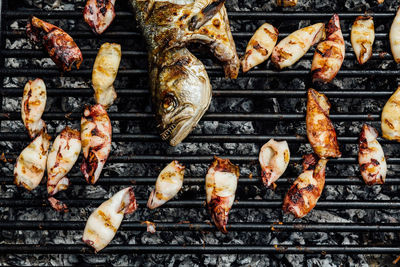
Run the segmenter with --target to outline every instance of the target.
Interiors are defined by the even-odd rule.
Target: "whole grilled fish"
[[[224,1],[199,0],[157,1],[130,0],[136,14],[136,18],[142,30],[148,46],[149,60],[150,85],[155,113],[162,139],[166,140],[173,146],[177,145],[191,132],[208,108],[210,103],[212,94],[210,82],[204,66],[185,46],[191,42],[197,42],[207,45],[218,59],[223,62],[226,76],[232,78],[236,78],[239,70],[239,60],[230,30],[226,10],[224,6]]]

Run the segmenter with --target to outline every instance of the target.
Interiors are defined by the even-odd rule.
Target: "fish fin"
[[[201,9],[199,13],[195,14],[189,21],[188,26],[189,26],[189,30],[193,31],[198,29],[201,27],[219,12],[225,2],[225,0],[214,0],[210,1],[206,1],[209,2],[206,6]],[[195,2],[201,2],[201,0],[199,0]]]

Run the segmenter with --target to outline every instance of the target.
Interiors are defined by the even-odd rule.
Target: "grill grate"
[[[338,140],[344,153],[342,158],[329,161],[325,190],[313,213],[327,211],[339,218],[346,218],[341,221],[318,220],[324,216],[293,220],[280,213],[284,193],[297,176],[301,156],[310,149],[305,136],[304,109],[309,73],[308,63],[313,55],[313,49],[292,69],[277,72],[267,63],[234,81],[224,81],[221,67],[204,54],[196,53],[205,63],[213,85],[213,103],[197,129],[185,141],[181,148],[170,148],[160,141],[152,121],[147,84],[146,55],[140,33],[134,28],[133,15],[129,12],[117,12],[116,19],[108,31],[96,38],[83,23],[81,11],[43,11],[29,7],[16,7],[9,1],[1,1],[0,76],[3,82],[0,89],[3,104],[0,113],[0,148],[4,155],[0,176],[0,238],[0,254],[93,254],[92,250],[80,241],[85,222],[91,211],[120,186],[134,185],[138,195],[139,211],[123,222],[115,240],[100,254],[321,254],[323,258],[327,254],[400,254],[397,240],[400,229],[399,216],[387,217],[400,209],[398,190],[400,183],[398,145],[383,139],[379,139],[389,155],[388,163],[391,170],[381,193],[387,198],[373,198],[377,187],[367,188],[358,174],[355,147],[358,137],[349,127],[358,128],[363,121],[379,126],[381,108],[395,88],[400,71],[394,64],[390,54],[376,51],[387,51],[388,31],[394,12],[372,12],[376,25],[384,25],[377,29],[376,40],[378,46],[366,68],[354,65],[355,57],[349,45],[349,26],[362,12],[340,13],[347,49],[345,62],[334,84],[323,87],[321,91],[328,96],[333,104],[332,119],[338,131]],[[71,174],[71,187],[58,198],[67,203],[71,210],[71,215],[58,214],[50,210],[43,187],[30,194],[13,186],[12,165],[21,150],[28,142],[28,137],[20,123],[20,111],[6,106],[20,99],[26,78],[44,77],[51,106],[43,116],[53,134],[59,130],[58,124],[78,124],[82,108],[58,108],[67,97],[78,104],[89,102],[93,93],[89,82],[92,64],[100,44],[106,41],[121,42],[123,49],[122,65],[116,82],[120,103],[108,113],[114,124],[113,149],[104,173],[97,184],[97,188],[104,188],[101,194],[90,195],[87,190],[97,190],[87,185],[77,168]],[[22,27],[31,13],[42,19],[66,23],[63,27],[75,40],[82,49],[84,60],[81,70],[60,74],[52,64],[48,65],[39,60],[47,57],[46,53],[23,45],[21,49],[12,49],[12,43],[26,39],[25,32],[10,25],[17,21]],[[204,206],[205,193],[203,187],[206,167],[211,162],[213,153],[228,157],[245,169],[239,181],[237,200],[233,207],[227,237],[222,237],[212,224],[206,222],[209,218]],[[245,20],[260,26],[260,21],[283,22],[280,38],[297,28],[300,21],[327,21],[333,13],[307,12],[249,12],[228,10],[239,55],[243,53],[246,43],[254,31],[239,27]],[[288,140],[293,155],[288,174],[277,182],[278,188],[275,193],[262,187],[257,166],[257,148],[271,138]],[[151,212],[145,209],[149,188],[155,183],[157,170],[171,160],[181,161],[188,167],[189,173],[184,181],[184,192],[157,211]],[[293,233],[329,233],[333,240],[317,243],[306,236],[303,244],[280,242]],[[146,235],[146,226],[141,220],[154,220],[162,243],[146,243],[142,237]],[[48,232],[77,233],[74,243],[68,244],[54,242]],[[48,239],[38,242],[17,241],[21,231],[46,235]],[[255,129],[251,134],[243,130],[217,128],[215,133],[206,129],[215,122],[226,127],[241,127],[249,122]],[[341,244],[338,240],[351,233],[359,233],[363,243]],[[171,243],[172,236],[184,236],[187,231],[199,235],[195,242],[188,241]],[[251,109],[229,107],[235,103],[248,100],[254,105]],[[359,218],[349,218],[348,210],[365,211],[367,216]],[[16,66],[6,64],[9,60],[27,61]],[[341,194],[334,196],[329,192],[341,187]],[[248,234],[245,243],[237,244],[243,234]],[[364,100],[375,106],[359,108]],[[353,88],[348,80],[356,80],[360,86]],[[207,235],[212,235],[216,242],[207,243]],[[274,103],[280,103],[280,110],[272,109]],[[125,152],[120,148],[126,145],[132,147]],[[128,10],[122,3],[118,10]],[[374,220],[387,211],[386,217]],[[76,5],[81,7],[84,1],[77,1]],[[231,143],[237,149],[228,149]],[[122,173],[113,168],[122,168]],[[396,238],[387,238],[392,233]],[[271,242],[275,236],[278,242]]]

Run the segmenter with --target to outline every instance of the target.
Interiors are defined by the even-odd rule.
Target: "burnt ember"
[[[67,265],[100,264],[147,266],[161,265],[176,266],[296,266],[379,265],[390,264],[399,255],[332,254],[321,251],[312,254],[283,254],[285,248],[321,246],[330,248],[347,246],[398,247],[400,221],[399,200],[400,144],[378,138],[387,157],[388,169],[386,184],[367,187],[362,180],[357,160],[359,132],[366,121],[380,132],[380,113],[387,100],[397,87],[399,77],[387,75],[388,71],[398,71],[398,65],[391,59],[388,34],[398,2],[387,0],[379,6],[375,0],[298,0],[297,6],[289,8],[276,7],[276,0],[229,0],[226,4],[239,57],[243,55],[249,39],[257,28],[267,21],[281,32],[278,40],[297,29],[318,22],[327,22],[334,12],[340,14],[351,12],[361,15],[367,12],[392,15],[378,16],[374,19],[376,35],[372,58],[362,66],[358,64],[350,43],[350,28],[357,16],[344,16],[340,18],[346,46],[346,56],[339,75],[329,84],[314,87],[327,96],[331,104],[330,117],[335,127],[342,158],[327,163],[325,188],[315,209],[301,220],[282,213],[282,199],[301,171],[301,156],[313,152],[306,138],[306,93],[311,84],[310,71],[314,47],[292,67],[278,72],[269,59],[235,80],[224,79],[222,66],[207,51],[194,44],[189,48],[206,65],[214,92],[209,110],[189,137],[180,145],[172,148],[162,141],[158,134],[148,93],[147,54],[144,43],[126,1],[116,0],[116,17],[111,26],[100,36],[95,35],[83,19],[82,12],[86,0],[38,0],[10,1],[3,2],[1,61],[2,86],[0,120],[0,265]],[[122,55],[120,71],[114,83],[118,98],[108,110],[113,129],[111,154],[96,185],[87,185],[77,163],[68,176],[71,184],[67,190],[58,193],[57,198],[68,206],[69,212],[59,213],[53,210],[47,200],[46,178],[32,193],[13,185],[13,161],[30,142],[20,115],[21,99],[24,85],[29,79],[42,78],[46,84],[48,98],[43,118],[53,139],[67,126],[78,129],[85,105],[94,103],[90,77],[97,51],[104,42],[121,43]],[[85,222],[96,207],[121,189],[132,185],[138,202],[137,212],[125,218],[111,245],[96,255],[81,241]],[[241,169],[235,201],[229,215],[228,234],[222,234],[215,228],[205,205],[205,175],[214,155],[228,158]],[[80,68],[62,75],[44,50],[31,44],[25,33],[26,22],[30,15],[35,15],[65,30],[81,49],[84,60]],[[259,148],[272,137],[276,140],[287,140],[292,157],[288,169],[278,181],[276,190],[267,189],[261,182],[258,160]],[[177,160],[186,166],[183,188],[176,197],[158,209],[150,210],[145,207],[159,173],[171,160]],[[213,254],[200,254],[196,250],[182,255],[178,253],[162,254],[161,247],[173,245],[186,248],[193,246],[200,249],[218,245]],[[397,231],[366,230],[365,225],[395,224]],[[253,254],[242,250],[251,246],[271,249],[269,255]],[[242,253],[222,254],[222,247],[237,246]],[[235,11],[264,12],[259,16],[239,16]],[[11,248],[27,245],[26,253],[18,254]],[[146,220],[155,224],[155,233],[147,232]],[[48,11],[68,11],[71,16],[55,15]],[[274,16],[283,12],[294,12],[300,16]],[[349,226],[348,230],[336,229],[335,222]],[[140,253],[142,247],[154,249],[156,253]],[[316,16],[301,16],[305,13],[323,13]],[[115,253],[122,245],[131,248]],[[368,206],[370,202],[383,203],[375,207]],[[5,14],[10,11],[19,11],[21,15]],[[61,247],[70,249],[73,253],[61,251]],[[33,253],[35,248],[48,249]],[[391,207],[383,204],[390,201]]]

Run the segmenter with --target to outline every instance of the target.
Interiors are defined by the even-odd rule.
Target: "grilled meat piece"
[[[102,34],[110,25],[114,19],[115,15],[114,7],[115,3],[115,0],[88,0],[83,11],[84,19],[94,32],[98,34]]]
[[[14,183],[18,186],[22,186],[30,191],[36,188],[40,183],[44,175],[47,159],[48,151],[50,144],[50,140],[51,138],[46,132],[44,128],[36,137],[21,153],[17,159],[14,168],[14,176],[15,178]]]
[[[353,25],[351,31],[351,41],[353,49],[359,63],[359,64],[363,64],[371,58],[372,54],[372,47],[374,42],[375,36],[374,22],[372,16],[358,16]]]
[[[393,57],[396,62],[396,63],[400,63],[400,6],[397,11],[396,15],[391,26],[389,36],[391,49]]]
[[[69,184],[69,180],[66,176],[70,170],[71,170],[78,158],[81,150],[81,142],[80,131],[76,130],[66,127],[56,138],[53,143],[52,147],[48,155],[47,162],[47,190],[50,197],[60,191],[68,189]]]
[[[327,83],[333,80],[334,77],[336,76],[340,69],[344,60],[345,54],[345,45],[341,29],[338,15],[334,14],[330,21],[328,23],[326,27],[326,39],[318,44],[314,54],[311,70],[313,82],[320,82]]]
[[[270,187],[276,187],[275,183],[285,171],[288,165],[290,158],[290,153],[288,145],[286,141],[279,142],[272,139],[263,145],[260,151],[259,157],[259,161],[261,166],[261,174],[262,180],[265,186]]]
[[[36,44],[40,44],[44,46],[48,53],[51,58],[58,67],[63,71],[70,71],[73,65],[75,64],[78,70],[83,60],[82,54],[79,48],[74,41],[71,36],[61,29],[51,24],[32,16],[28,21],[27,28],[27,34],[31,41]]]
[[[93,68],[92,75],[92,85],[95,92],[94,96],[97,103],[102,105],[106,108],[112,105],[117,96],[113,84],[118,72],[118,70],[121,58],[121,45],[114,43],[104,43],[100,48],[97,55]]]
[[[33,138],[45,128],[46,126],[45,122],[41,118],[43,113],[46,105],[47,96],[46,91],[46,87],[42,79],[36,79],[27,82],[24,89],[22,100],[21,114],[23,122],[25,126],[28,131],[30,137]]]
[[[182,187],[183,183],[184,173],[185,167],[177,161],[173,161],[164,168],[158,176],[154,190],[150,194],[147,206],[150,209],[154,209],[162,205],[171,199],[179,192]]]
[[[67,212],[69,211],[68,206],[64,203],[62,201],[58,200],[53,197],[49,197],[48,200],[52,208],[57,211],[66,213]]]
[[[83,238],[82,238],[85,243],[94,248],[97,253],[108,245],[114,237],[122,221],[125,214],[130,214],[136,211],[137,207],[136,200],[132,186],[119,191],[109,199],[101,204],[90,216],[87,221],[84,231]]]
[[[385,181],[387,170],[387,166],[386,161],[383,150],[381,146],[377,140],[378,133],[375,128],[364,123],[359,139],[359,152],[358,157],[360,168],[361,173],[364,180],[367,185],[383,184]]]
[[[81,165],[81,170],[86,180],[90,184],[95,184],[99,178],[111,149],[112,126],[108,114],[101,104],[91,106],[87,106],[84,111],[84,115],[81,120],[81,138],[83,154],[83,161]]]
[[[276,2],[278,6],[287,7],[292,7],[297,5],[297,0],[277,0]]]
[[[400,121],[399,117],[400,111],[400,86],[398,88],[385,105],[382,111],[381,120],[382,134],[384,139],[390,140],[394,140],[400,143]]]
[[[328,160],[326,159],[318,159],[316,155],[312,154],[304,156],[303,171],[290,188],[284,199],[283,206],[283,211],[285,212],[292,213],[296,218],[301,218],[308,214],[316,205],[322,193],[325,182],[325,171]]]
[[[209,168],[206,178],[206,196],[207,204],[213,220],[218,229],[224,233],[228,233],[226,228],[228,221],[229,212],[234,202],[237,185],[239,177],[239,167],[233,164],[227,159],[222,159],[215,156],[212,164]]]
[[[248,43],[244,57],[242,61],[242,66],[243,72],[247,72],[252,68],[265,61],[269,58],[277,41],[279,32],[275,27],[270,24],[265,23],[256,31]]]
[[[341,153],[340,153],[335,130],[333,125],[329,117],[330,104],[326,96],[320,93],[313,89],[309,89],[308,92],[307,113],[306,118],[307,136],[310,143],[315,153],[321,158],[336,158],[341,157]]]
[[[322,23],[318,23],[313,25],[300,29],[292,33],[277,44],[273,50],[271,60],[277,68],[282,69],[290,66],[294,64],[309,50],[311,46],[317,43],[325,38],[325,25]]]

